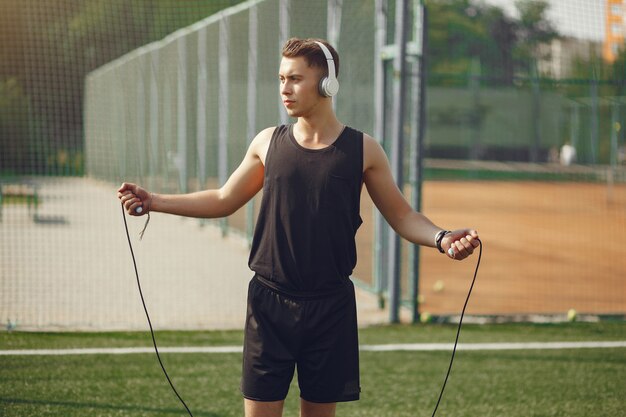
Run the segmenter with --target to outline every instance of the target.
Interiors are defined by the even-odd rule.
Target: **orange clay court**
[[[426,181],[423,186],[422,212],[443,228],[476,227],[484,244],[483,258],[473,293],[467,309],[467,314],[562,314],[572,307],[580,313],[601,314],[623,314],[626,310],[626,247],[622,239],[626,234],[626,184],[614,185],[610,190],[606,183],[544,182],[529,181]],[[451,262],[433,249],[421,249],[420,311],[435,314],[455,314],[460,312],[468,290],[476,263],[476,256],[464,262]],[[371,241],[373,222],[370,215],[372,203],[364,189],[362,208],[364,223],[357,236],[359,247],[359,263],[353,274],[357,277],[371,277]],[[438,280],[444,284],[442,290],[434,285]],[[405,278],[402,291],[407,294]],[[408,245],[403,245],[405,258]]]

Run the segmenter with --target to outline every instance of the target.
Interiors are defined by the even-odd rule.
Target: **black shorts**
[[[358,400],[360,393],[358,335],[354,286],[350,280],[346,280],[345,287],[330,295],[309,298],[286,295],[262,282],[262,278],[255,276],[249,284],[247,315],[245,333],[241,390],[245,398],[258,401],[278,401],[286,398],[296,367],[301,398],[311,402],[326,403]]]

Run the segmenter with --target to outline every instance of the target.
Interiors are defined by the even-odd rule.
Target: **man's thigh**
[[[245,330],[241,390],[245,398],[255,401],[268,402],[273,402],[285,400],[294,374],[297,349],[301,337],[293,329],[298,327],[297,322],[292,313],[298,310],[287,300],[253,280],[250,284],[248,299],[248,309]]]
[[[298,380],[302,398],[315,403],[326,403],[350,401],[358,400],[360,395],[358,334],[354,294],[352,290],[344,295],[327,299],[316,300],[309,303],[306,310],[308,320],[306,324],[307,329],[298,359]]]

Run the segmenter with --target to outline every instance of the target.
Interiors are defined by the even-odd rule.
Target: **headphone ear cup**
[[[325,84],[328,78],[326,77],[324,77],[320,79],[318,86],[318,90],[320,95],[324,97],[328,97],[325,86]]]
[[[336,95],[339,89],[339,84],[336,79],[332,79],[328,77],[324,77],[320,80],[319,87],[319,91],[322,96],[327,97],[332,97]]]

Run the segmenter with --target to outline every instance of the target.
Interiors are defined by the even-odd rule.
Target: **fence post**
[[[218,175],[220,187],[227,181],[228,171],[229,112],[229,97],[230,93],[229,88],[229,46],[230,26],[229,17],[225,16],[219,21],[219,54],[220,58],[218,66],[218,74],[219,86],[218,93],[220,105],[218,111],[219,115],[218,138]],[[219,221],[222,231],[222,235],[226,235],[228,230],[228,218],[223,218]]]
[[[404,129],[404,124],[406,89],[406,68],[408,0],[396,0],[396,32],[395,36],[396,54],[394,60],[394,74],[392,127],[393,131],[390,150],[390,162],[392,171],[397,184],[402,192],[404,181],[403,169]],[[397,233],[390,231],[389,236],[389,262],[388,267],[390,307],[390,323],[399,323],[399,312],[401,292],[400,282],[401,250],[400,238]]]
[[[425,78],[426,65],[425,61],[427,40],[427,11],[422,0],[414,0],[414,41],[417,46],[415,70],[411,73],[412,89],[412,100],[413,116],[411,120],[411,149],[409,173],[412,187],[411,195],[412,199],[412,205],[416,211],[421,211],[422,203],[423,165],[424,158],[423,145],[426,121],[425,102],[426,85]],[[412,322],[416,324],[419,320],[420,312],[419,306],[420,245],[411,245],[409,256],[409,285]]]
[[[187,58],[186,43],[186,37],[180,36],[177,42],[178,63],[177,86],[177,156],[179,176],[179,181],[180,191],[185,194],[188,190],[188,171],[187,138],[187,83],[186,62]]]
[[[387,30],[387,22],[388,0],[376,0],[376,21],[375,66],[374,70],[375,86],[375,93],[374,130],[377,141],[382,144],[384,142],[386,121],[385,114],[385,90],[385,69],[386,61],[383,55],[383,50],[386,44]],[[387,289],[387,281],[385,276],[387,255],[386,244],[387,227],[381,214],[378,210],[374,210],[375,235],[373,240],[374,244],[373,253],[373,275],[374,289],[379,299],[379,307],[384,308],[384,293]]]
[[[539,162],[539,150],[541,142],[541,95],[537,69],[537,63],[533,62],[531,79],[532,89],[532,107],[531,111],[532,125],[532,134],[533,140],[531,145],[529,157],[530,161],[534,163]]]
[[[279,0],[279,53],[285,43],[289,39],[290,33],[290,0]],[[289,117],[284,106],[280,97],[278,97],[278,105],[281,124],[287,124],[289,121]]]
[[[249,146],[255,136],[256,132],[257,89],[258,57],[258,6],[254,5],[249,9],[248,36],[248,63],[247,86],[247,142]],[[252,244],[254,229],[254,221],[255,201],[253,197],[246,206],[246,238],[249,245]]]
[[[591,83],[591,129],[590,133],[591,147],[591,164],[597,164],[597,152],[599,133],[599,126],[598,122],[599,112],[598,86],[597,79],[594,72]]]

